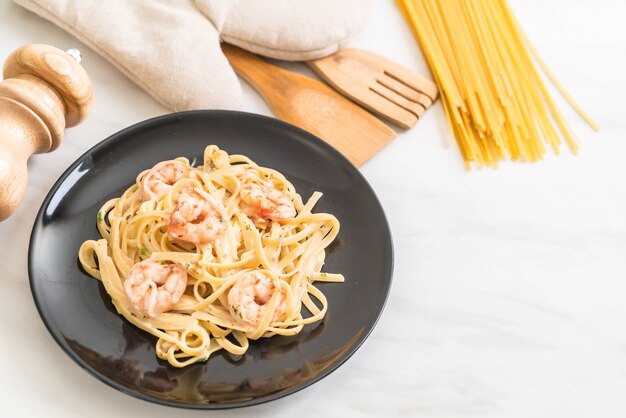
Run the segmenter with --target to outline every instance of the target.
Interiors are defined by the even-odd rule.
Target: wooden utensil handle
[[[60,145],[65,127],[78,124],[87,114],[91,105],[93,93],[91,83],[83,68],[68,54],[56,48],[46,45],[34,44],[19,48],[10,55],[4,65],[3,74],[5,79],[0,85],[0,222],[13,213],[21,200],[26,189],[27,181],[26,161],[34,153],[50,152]]]
[[[277,83],[291,83],[291,80],[279,80],[284,70],[277,66],[273,65],[256,55],[231,44],[223,43],[221,45],[223,52],[234,69],[236,73],[240,76],[262,95],[266,98],[266,94],[274,89]]]

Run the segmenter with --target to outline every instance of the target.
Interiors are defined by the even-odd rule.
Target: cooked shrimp
[[[280,280],[271,278],[263,272],[257,270],[245,274],[235,282],[228,294],[228,302],[231,314],[234,317],[238,320],[251,325],[258,325],[266,310],[267,306],[276,287],[280,287]],[[280,320],[286,313],[286,306],[285,291],[281,287],[280,299],[272,318],[272,322]]]
[[[150,260],[145,260],[134,265],[131,269],[128,277],[124,283],[124,289],[135,311],[143,316],[154,317],[162,313],[171,309],[180,299],[184,292],[187,285],[187,272],[178,264],[163,264]]]
[[[185,190],[178,198],[177,205],[171,215],[168,225],[168,232],[171,237],[192,243],[201,244],[214,241],[225,228],[223,214],[223,205],[215,198],[199,188],[191,190]]]
[[[242,202],[241,206],[245,214],[252,219],[255,224],[260,227],[267,226],[268,221],[275,221],[279,222],[289,218],[293,218],[296,214],[294,205],[290,198],[283,192],[277,189],[272,182],[263,180],[256,174],[245,173],[242,177],[243,184],[240,191],[240,195]]]
[[[181,161],[173,160],[169,160],[158,163],[150,169],[148,173],[143,177],[142,188],[144,198],[149,200],[158,198],[170,190],[173,184],[174,184],[181,179],[189,176],[190,172],[190,167]]]

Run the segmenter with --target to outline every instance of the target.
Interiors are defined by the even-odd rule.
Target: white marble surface
[[[274,417],[311,416],[332,412],[332,416],[515,417],[625,417],[626,413],[626,133],[625,114],[626,58],[625,1],[512,0],[513,7],[540,51],[571,92],[599,121],[603,130],[596,135],[567,108],[565,112],[583,143],[581,155],[574,157],[567,152],[535,165],[503,164],[499,170],[466,171],[448,132],[441,106],[437,104],[414,129],[400,136],[362,170],[377,192],[387,212],[393,232],[396,254],[395,278],[386,310],[370,338],[346,364],[322,381],[288,398],[255,407],[218,414],[229,417],[270,416]],[[66,167],[93,144],[128,125],[167,111],[93,52],[56,27],[5,0],[0,3],[0,59],[4,59],[17,45],[39,41],[62,47],[78,46],[84,53],[84,65],[93,79],[96,97],[92,115],[82,125],[68,131],[62,147],[52,154],[36,156],[29,161],[30,185],[22,205],[14,216],[0,225],[0,342],[0,395],[2,416],[93,417],[204,416],[208,413],[173,410],[128,397],[100,383],[75,365],[54,343],[35,310],[27,279],[27,250],[30,230],[37,210],[50,187]],[[423,74],[427,71],[419,50],[391,0],[377,0],[372,22],[354,44],[381,53]],[[246,86],[244,110],[270,114],[260,98]]]

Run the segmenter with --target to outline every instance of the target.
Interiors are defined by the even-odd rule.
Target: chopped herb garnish
[[[222,218],[220,218],[220,222],[223,223],[224,221],[224,219]]]
[[[246,226],[246,230],[251,230],[251,227],[248,223]]]
[[[319,275],[322,277],[327,277],[327,273],[323,272]]]
[[[129,220],[131,217],[131,215],[127,215],[126,218],[126,220]]]
[[[97,213],[97,217],[98,223],[101,223],[103,220],[103,215],[104,215],[102,211],[100,211]]]
[[[141,250],[141,255],[144,256],[147,254],[147,250],[146,247],[142,247]]]
[[[236,316],[240,316],[243,320],[243,317],[240,310],[235,307],[233,307],[233,312],[234,312]]]

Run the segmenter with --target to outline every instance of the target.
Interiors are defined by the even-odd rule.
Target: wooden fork
[[[292,72],[273,65],[256,55],[232,45],[222,43],[222,50],[237,73],[261,94],[277,117],[302,128],[316,135],[337,149],[358,167],[362,165],[396,137],[396,131],[367,111],[334,90],[321,81]]]
[[[394,62],[372,52],[358,49],[345,48],[332,55],[319,59],[306,62],[310,67],[336,90],[367,109],[389,120],[403,128],[408,129],[412,127],[438,96],[437,86],[431,81]]]

